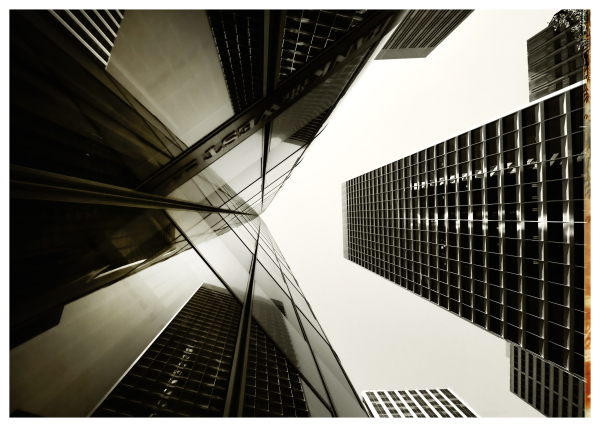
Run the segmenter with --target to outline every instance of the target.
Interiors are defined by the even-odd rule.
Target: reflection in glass
[[[216,206],[220,206],[255,181],[260,178],[263,140],[262,130],[255,133],[221,157],[193,178],[171,193],[170,197],[201,203],[207,201]]]
[[[13,199],[10,204],[11,226],[20,231],[11,235],[11,248],[10,269],[12,285],[10,295],[11,325],[13,329],[23,322],[27,322],[40,315],[116,282],[125,277],[171,257],[185,249],[186,243],[164,213],[160,210],[131,208],[127,207],[33,200]]]
[[[52,395],[56,413],[65,415],[64,408],[70,408],[69,416],[86,416],[93,407],[72,407],[78,396],[84,388],[91,403],[99,402],[130,366],[138,358],[157,335],[202,283],[209,283],[222,288],[219,280],[193,250],[187,250],[123,278],[112,286],[108,286],[70,303],[64,311],[58,325],[12,350],[10,354],[11,379],[18,377],[18,381],[11,381],[11,392],[16,396],[28,396],[40,393]],[[70,364],[64,363],[66,353],[77,356]],[[60,393],[54,394],[58,384],[63,386]],[[86,337],[75,341],[73,337]],[[73,379],[65,382],[65,377]]]
[[[317,396],[302,379],[302,386],[310,414],[311,417],[332,417],[332,414]]]
[[[367,416],[361,405],[353,393],[348,393],[347,388],[342,385],[323,362],[318,355],[316,357],[322,374],[332,397],[338,417],[365,417]]]
[[[282,176],[287,174],[289,172],[303,152],[303,150],[298,150],[278,165],[268,172],[265,178],[265,188]]]
[[[324,339],[325,335],[320,327],[318,322],[314,316],[307,302],[304,298],[297,290],[293,285],[290,289],[292,293],[292,297],[296,305],[301,311],[304,316],[310,320],[310,322],[319,332]]]
[[[316,365],[309,347],[303,337],[290,323],[273,301],[263,289],[258,281],[255,283],[253,301],[253,315],[256,320],[269,336],[274,340],[277,345],[291,362],[295,365],[312,386],[327,402],[325,389],[317,370]]]
[[[255,283],[259,284],[262,290],[266,293],[286,319],[293,325],[299,334],[303,334],[300,327],[290,298],[272,278],[266,270],[258,262],[255,267]],[[279,315],[274,317],[279,318]]]
[[[303,321],[303,326],[309,340],[312,349],[316,356],[325,363],[329,370],[336,378],[339,384],[343,385],[346,391],[350,396],[354,396],[353,390],[341,369],[338,361],[328,344],[324,340],[315,330],[312,326]],[[329,382],[326,378],[325,380],[329,387]],[[321,366],[324,363],[320,363]]]
[[[251,252],[223,221],[219,214],[212,214],[203,219],[197,213],[188,211],[170,211],[169,213],[177,224],[181,227],[188,237],[213,268],[220,274],[239,299],[243,301],[247,286],[252,256]]]
[[[285,142],[280,142],[278,139],[274,138],[271,141],[270,149],[268,157],[267,166],[267,171],[269,171],[288,158],[288,157],[297,152],[302,152],[305,150],[296,144]]]

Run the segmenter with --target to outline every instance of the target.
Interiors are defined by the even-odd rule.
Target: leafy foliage
[[[586,27],[585,23],[588,17],[587,15],[588,11],[581,9],[563,9],[556,13],[551,20],[549,24],[556,31],[569,29],[571,32],[576,33],[579,40],[577,47],[579,51],[588,49],[589,43],[588,38],[583,36],[586,31]]]

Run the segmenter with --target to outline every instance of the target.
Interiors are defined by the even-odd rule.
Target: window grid
[[[251,325],[251,330],[244,403],[243,417],[308,417],[309,414],[300,376],[295,368],[288,362],[286,357],[253,319]],[[279,307],[283,311],[285,316],[285,310]]]
[[[456,418],[463,418],[463,415],[451,404],[449,400],[448,400],[437,390],[431,390],[432,393],[438,401],[442,403],[447,410]]]
[[[143,417],[222,416],[225,402],[241,309],[239,302],[230,295],[209,289],[203,286],[194,295],[148,349],[104,400],[92,416],[97,417],[111,417],[118,416]]]
[[[579,81],[583,80],[583,62],[584,50],[579,50],[577,46],[581,39],[581,31],[572,32],[570,27],[562,26],[554,29],[551,25],[527,41],[529,78],[530,101],[538,99]]]
[[[379,418],[389,418],[388,414],[387,413],[383,407],[379,402],[376,396],[373,392],[368,392],[366,393],[369,399],[375,410],[379,416]]]
[[[513,349],[513,358],[511,362],[513,370],[513,376],[512,392],[520,397],[537,410],[547,416],[560,417],[584,417],[584,408],[578,405],[583,401],[583,390],[585,386],[585,381],[557,366],[542,359],[535,354],[512,345]]]
[[[243,110],[261,97],[263,90],[263,78],[264,12],[255,10],[208,10],[207,14],[210,24],[233,109],[236,114]]]
[[[444,418],[450,418],[450,416],[443,408],[440,404],[428,391],[429,390],[419,390],[419,393],[425,397],[430,405]]]
[[[579,86],[480,127],[347,181],[345,185],[348,240],[348,259],[493,333],[521,346],[582,377],[583,373],[583,120],[583,88]]]
[[[430,408],[429,407],[422,397],[415,391],[410,391],[410,393],[413,397],[415,399],[430,418],[438,418],[437,414]]]
[[[426,418],[426,417],[422,412],[419,407],[411,398],[405,391],[399,391],[400,395],[409,406],[413,413],[419,418]]]
[[[441,392],[451,401],[453,405],[457,407],[466,417],[470,417],[475,418],[476,416],[473,412],[456,397],[450,390],[446,389],[441,389]]]
[[[281,56],[279,82],[283,82],[286,78],[343,36],[354,27],[373,14],[373,11],[359,10],[288,10],[286,13]]]
[[[398,408],[406,418],[413,418],[413,416],[400,397],[397,392],[390,392],[390,397],[391,395],[392,399]]]
[[[378,393],[380,399],[384,404],[387,408],[393,418],[401,418],[400,414],[399,414],[394,406],[390,401],[385,392],[378,392],[377,395]]]

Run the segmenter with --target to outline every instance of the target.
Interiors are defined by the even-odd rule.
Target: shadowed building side
[[[510,380],[510,391],[515,395],[547,417],[585,417],[584,403],[585,381],[571,374],[562,368],[541,358],[534,353],[527,351],[512,344],[507,343],[508,356],[510,360],[511,373]]]

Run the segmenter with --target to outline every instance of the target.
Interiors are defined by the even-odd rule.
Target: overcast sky
[[[410,292],[343,258],[342,239],[341,183],[347,180],[486,123],[528,104],[528,86],[526,41],[545,27],[557,10],[520,11],[475,11],[439,46],[425,59],[372,61],[335,111],[326,129],[313,143],[303,161],[262,216],[285,256],[357,391],[380,389],[451,388],[482,417],[543,417],[509,391],[509,362],[504,341]]]

